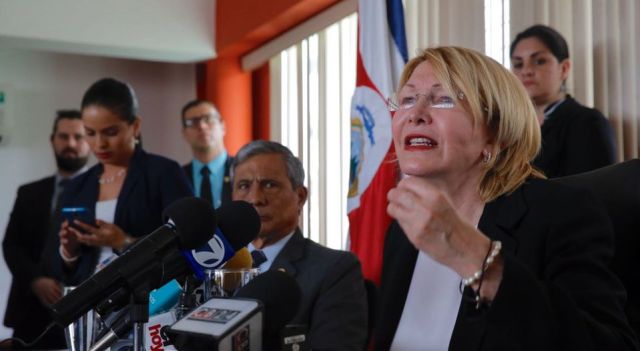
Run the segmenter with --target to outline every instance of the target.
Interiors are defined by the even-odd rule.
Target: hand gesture
[[[464,277],[470,276],[480,268],[490,244],[490,240],[475,228],[475,223],[471,224],[464,220],[449,198],[441,191],[427,180],[417,177],[409,177],[400,181],[397,187],[391,190],[388,194],[389,205],[386,210],[390,216],[396,219],[410,241],[417,249],[426,253],[441,264],[448,266]]]

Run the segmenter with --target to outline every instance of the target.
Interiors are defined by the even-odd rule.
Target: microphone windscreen
[[[234,296],[234,298],[246,298],[257,299],[263,303],[265,312],[264,334],[266,338],[271,336],[278,335],[279,331],[295,316],[298,311],[302,293],[300,287],[294,278],[283,272],[276,270],[270,270],[257,276],[247,283],[244,287],[240,288]]]
[[[247,202],[241,201],[233,201],[222,205],[217,211],[218,225],[219,228],[235,251],[245,246],[256,238],[259,233],[261,227],[261,223],[259,215],[252,205]]]
[[[194,197],[186,197],[175,201],[166,207],[163,213],[164,222],[171,222],[175,227],[177,234],[180,249],[184,250],[195,249],[204,245],[212,238],[216,225],[216,217],[215,212],[212,206],[208,201]]]
[[[236,251],[235,255],[224,264],[222,268],[231,269],[251,268],[253,263],[252,257],[249,251],[246,247],[244,247],[237,251]]]

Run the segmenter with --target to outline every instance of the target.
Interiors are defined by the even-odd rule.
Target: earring
[[[491,158],[491,152],[485,151],[483,151],[483,163],[488,164],[490,162]]]

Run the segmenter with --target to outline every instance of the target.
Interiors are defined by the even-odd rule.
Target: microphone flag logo
[[[210,269],[215,268],[220,266],[223,261],[225,257],[225,246],[223,242],[218,235],[214,235],[208,242],[208,243],[197,249],[192,250],[193,257],[199,265],[206,269]]]
[[[196,277],[200,280],[205,280],[204,270],[219,268],[235,254],[235,249],[233,248],[219,228],[216,228],[215,233],[211,239],[204,245],[196,249],[182,251],[182,254],[190,265]]]

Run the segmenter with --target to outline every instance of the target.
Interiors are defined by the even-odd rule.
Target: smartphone
[[[85,207],[65,207],[61,209],[61,213],[64,219],[66,219],[70,225],[80,232],[84,233],[84,230],[78,226],[74,224],[74,220],[78,220],[89,225],[95,226],[95,217],[92,211]]]

